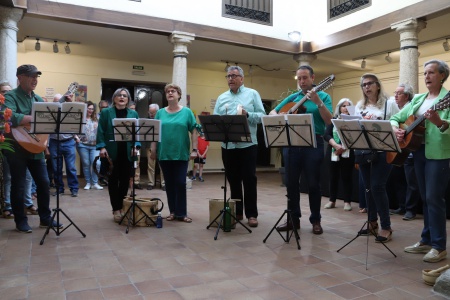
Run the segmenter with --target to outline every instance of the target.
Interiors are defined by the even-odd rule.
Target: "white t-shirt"
[[[399,110],[399,109],[394,99],[388,99],[386,105],[384,105],[381,109],[375,106],[367,105],[363,110],[362,105],[362,101],[360,101],[356,104],[355,109],[355,115],[360,116],[364,119],[371,120],[389,120],[392,115],[396,114]],[[386,118],[384,109],[386,106]]]

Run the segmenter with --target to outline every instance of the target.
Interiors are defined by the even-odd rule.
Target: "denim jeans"
[[[50,196],[49,181],[46,168],[46,164],[44,159],[32,159],[20,154],[20,151],[13,152],[6,151],[5,154],[9,165],[14,167],[10,168],[11,180],[11,204],[16,224],[22,224],[28,220],[27,216],[24,210],[24,201],[26,194],[30,192],[30,188],[26,182],[26,174],[28,169],[36,183],[37,189],[37,195],[38,211],[41,222],[48,222],[51,214],[51,211],[49,207]]]
[[[406,195],[405,202],[401,204],[405,210],[405,211],[414,213],[412,214],[416,214],[417,208],[420,201],[420,193],[417,181],[414,165],[414,157],[409,157],[405,162],[404,169],[407,185]]]
[[[187,216],[187,202],[186,181],[186,177],[188,166],[188,161],[174,160],[161,160],[160,165],[165,177],[166,194],[167,196],[169,209],[170,213],[175,215],[175,217],[183,217]]]
[[[302,170],[306,178],[308,186],[308,191],[310,210],[311,214],[309,219],[311,223],[320,222],[321,218],[320,210],[321,206],[321,188],[320,184],[321,174],[321,167],[324,157],[324,142],[322,136],[316,134],[317,148],[308,147],[308,148],[291,147],[283,149],[283,155],[285,167],[285,172],[288,197],[288,209],[291,210],[293,218],[296,219],[301,217],[300,202],[300,178],[302,174]]]
[[[9,165],[6,158],[4,158],[3,161],[3,177],[5,197],[4,204],[5,205],[4,210],[11,210],[11,177]],[[32,184],[33,180],[31,175],[28,169],[27,168],[26,175],[26,188],[25,192],[26,192],[24,200],[24,206],[27,207],[33,205],[31,194],[32,190]]]
[[[222,148],[222,159],[226,172],[226,176],[230,186],[230,191],[231,199],[241,199],[241,201],[236,202],[236,215],[243,215],[245,207],[245,214],[246,218],[255,217],[253,218],[258,218],[257,199],[257,179],[256,172],[257,150],[257,145],[244,148],[228,149]]]
[[[49,144],[49,150],[52,158],[52,162],[54,174],[54,180],[59,189],[60,193],[64,193],[64,183],[62,177],[63,161],[63,157],[65,163],[67,179],[68,186],[71,191],[77,192],[79,187],[78,185],[77,170],[75,165],[76,159],[75,140],[73,139],[68,140],[64,141],[58,141],[52,138]],[[59,145],[59,158],[58,155],[58,143]]]
[[[80,143],[78,143],[77,146],[77,150],[79,154],[81,160],[83,172],[85,179],[87,184],[97,184],[98,182],[98,177],[96,173],[94,172],[93,167],[93,163],[95,159],[95,157],[99,155],[99,150],[96,150],[96,149],[95,145],[88,145]]]
[[[423,203],[423,209],[424,227],[421,236],[421,241],[423,244],[430,245],[437,250],[446,250],[446,209],[445,194],[449,178],[449,159],[435,160],[425,158],[425,145],[422,145],[420,149],[414,152],[414,165],[418,184]]]
[[[360,164],[359,168],[362,175],[363,181],[366,188],[366,200],[367,204],[369,221],[377,221],[377,212],[380,219],[381,229],[390,230],[391,226],[389,210],[389,201],[386,190],[386,185],[392,166],[386,162],[386,152],[376,152],[377,159],[371,163]]]

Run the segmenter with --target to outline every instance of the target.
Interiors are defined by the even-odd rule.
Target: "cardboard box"
[[[220,213],[220,212],[224,207],[223,199],[210,199],[209,202],[209,215],[210,213],[209,225]],[[231,213],[234,216],[236,216],[235,210],[236,212],[235,205],[236,201],[241,201],[239,200],[231,199],[228,201]],[[220,217],[210,226],[213,227],[217,227],[221,217]],[[235,227],[234,220],[232,217],[232,224],[233,224],[231,228],[234,229]]]

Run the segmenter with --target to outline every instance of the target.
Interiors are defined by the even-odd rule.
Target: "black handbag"
[[[377,152],[376,152],[369,150],[354,150],[355,158],[355,163],[362,165],[374,162],[377,158]]]

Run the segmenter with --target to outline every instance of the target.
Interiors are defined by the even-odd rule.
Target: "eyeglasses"
[[[87,108],[87,110],[93,111],[95,109],[93,108]]]
[[[361,84],[361,88],[362,86],[363,88],[372,86],[372,85],[377,82],[374,81],[371,81]]]
[[[404,94],[404,92],[400,92],[396,91],[395,90],[394,95],[400,95]]]
[[[177,90],[169,90],[165,92],[168,94],[173,94],[177,93]]]
[[[124,94],[118,94],[117,97],[129,98],[128,97],[128,95]]]
[[[228,74],[230,75],[226,75],[225,78],[228,79],[236,79],[238,77],[243,77],[241,75],[233,74]]]

